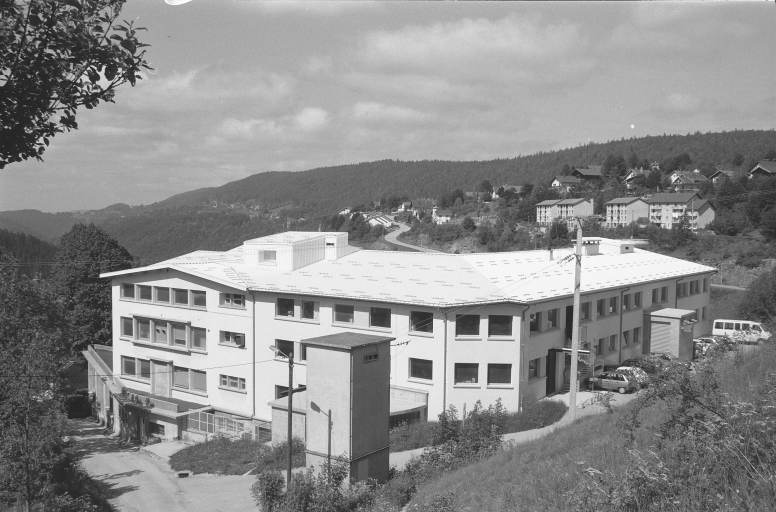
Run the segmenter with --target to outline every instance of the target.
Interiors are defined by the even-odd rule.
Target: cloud
[[[348,0],[342,1],[322,0],[236,0],[236,5],[253,8],[258,8],[267,12],[281,14],[295,14],[299,13],[313,15],[337,15],[349,12],[372,8],[376,8],[380,7],[380,3],[366,0]]]
[[[366,35],[361,56],[363,62],[376,68],[429,69],[464,72],[486,68],[497,71],[523,65],[553,67],[555,62],[566,59],[581,52],[587,44],[587,39],[577,25],[563,21],[551,24],[543,24],[537,19],[520,19],[515,16],[508,16],[497,20],[467,18],[451,22],[439,22],[427,25],[413,25],[392,31],[376,31]]]
[[[353,107],[353,117],[359,120],[370,122],[381,122],[385,121],[394,122],[413,122],[422,121],[428,118],[427,115],[417,110],[410,108],[393,105],[387,105],[376,102],[358,102]]]
[[[305,131],[311,131],[320,129],[327,125],[329,121],[329,115],[327,111],[323,109],[315,107],[307,107],[300,111],[294,118],[296,126]]]
[[[688,113],[697,111],[702,105],[702,100],[695,95],[684,93],[673,92],[668,95],[664,103],[664,107],[666,110],[678,113]]]

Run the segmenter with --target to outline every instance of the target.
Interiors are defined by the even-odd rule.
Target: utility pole
[[[578,382],[578,361],[580,326],[580,294],[581,272],[582,244],[582,231],[581,222],[577,219],[574,284],[573,307],[572,337],[571,356],[569,408],[570,417],[572,422],[576,419],[576,398]]]
[[[293,423],[293,408],[292,404],[293,396],[293,351],[286,355],[288,356],[288,376],[289,380],[288,387],[288,420],[287,432],[288,450],[287,473],[286,485],[288,490],[290,490],[290,486],[292,473],[293,453],[292,425]]]

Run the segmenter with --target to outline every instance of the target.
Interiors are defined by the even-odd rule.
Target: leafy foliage
[[[116,88],[126,83],[133,85],[141,78],[140,71],[149,68],[145,60],[145,45],[137,39],[138,28],[131,22],[117,22],[124,0],[77,0],[59,1],[37,0],[3,0],[0,4],[0,170],[7,164],[33,158],[40,160],[52,137],[59,133],[77,128],[76,113],[81,106],[91,110],[101,102],[112,102]]]
[[[746,318],[768,323],[772,324],[776,323],[776,268],[768,272],[763,274],[752,283],[747,290],[746,294],[739,305],[739,312]]]
[[[110,236],[92,224],[88,225],[78,224],[69,232],[63,235],[57,257],[56,271],[53,277],[53,282],[67,312],[68,337],[71,349],[75,351],[83,349],[88,343],[111,344],[112,339],[111,318],[111,286],[109,281],[98,278],[101,273],[126,269],[132,266],[132,255]]]
[[[14,233],[0,228],[0,254],[10,258],[23,274],[30,276],[46,276],[52,268],[50,264],[54,257],[57,249],[55,246],[24,233]]]
[[[170,465],[173,470],[189,470],[195,473],[207,473],[237,475],[244,474],[252,469],[257,468],[261,471],[285,469],[287,464],[288,448],[288,443],[281,443],[269,446],[261,442],[248,439],[235,440],[222,437],[217,437],[185,448],[172,455],[170,459]],[[293,442],[293,467],[300,467],[305,465],[305,446],[303,441],[295,438]]]

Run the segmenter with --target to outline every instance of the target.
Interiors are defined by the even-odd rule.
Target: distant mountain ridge
[[[223,185],[184,192],[150,205],[130,206],[120,203],[100,210],[51,214],[34,210],[0,211],[0,228],[29,234],[53,243],[77,222],[93,222],[107,230],[135,256],[145,262],[175,255],[191,249],[226,249],[249,237],[289,228],[317,229],[317,219],[331,215],[344,207],[370,203],[388,195],[435,198],[454,189],[474,190],[481,181],[487,179],[495,186],[503,184],[547,183],[566,166],[583,166],[601,163],[611,155],[663,162],[686,152],[694,166],[719,166],[744,172],[768,151],[776,149],[776,130],[739,130],[724,132],[651,136],[598,143],[522,156],[484,161],[450,161],[436,160],[414,161],[385,160],[319,168],[298,172],[268,172],[256,174]]]

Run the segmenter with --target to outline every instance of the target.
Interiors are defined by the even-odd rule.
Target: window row
[[[144,380],[150,380],[150,360],[125,356],[121,356],[121,375],[125,377],[129,377]]]
[[[246,382],[245,378],[221,374],[219,376],[219,387],[229,390],[244,392],[246,391]]]
[[[676,297],[681,298],[702,293],[706,293],[708,290],[708,277],[701,280],[695,280],[684,282],[676,283]]]
[[[121,284],[121,298],[164,304],[200,308],[206,308],[206,292],[203,290],[194,290],[127,283]]]
[[[187,368],[179,366],[173,366],[173,387],[179,389],[190,390],[198,392],[207,392],[206,372]]]
[[[488,315],[488,337],[512,337],[513,333],[513,317],[510,315]],[[455,336],[480,336],[480,315],[456,315],[456,327]]]
[[[202,351],[206,351],[206,329],[192,326],[188,324],[164,320],[136,317],[121,317],[120,333],[122,337],[130,338],[137,341],[142,341],[186,349]]]
[[[560,310],[556,308],[554,309],[532,313],[529,317],[529,329],[531,333],[536,333],[559,328],[560,314]]]
[[[595,351],[596,355],[602,355],[606,352],[610,353],[618,350],[617,343],[617,335],[615,334],[609,335],[611,336],[599,338],[595,346]],[[637,345],[641,343],[641,327],[636,327],[631,330],[622,331],[622,345],[624,346]]]
[[[668,286],[662,286],[664,287],[653,288],[651,294],[652,292],[652,304],[659,304],[668,302]]]
[[[490,363],[487,366],[487,385],[507,385],[512,383],[512,364]],[[454,384],[475,384],[479,383],[479,363],[455,363],[454,368]],[[409,358],[409,378],[425,380],[433,380],[433,361],[424,359]]]

